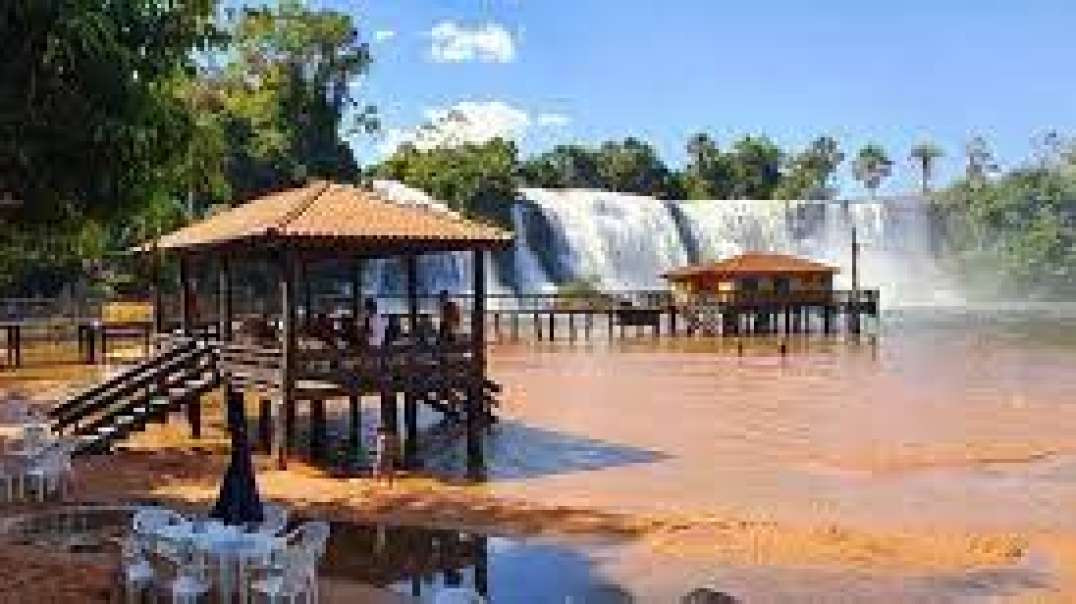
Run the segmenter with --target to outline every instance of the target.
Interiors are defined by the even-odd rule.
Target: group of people
[[[324,313],[319,313],[313,316],[306,326],[307,335],[328,343],[335,343],[338,339],[350,347],[380,347],[400,340],[404,333],[400,314],[384,314],[379,312],[376,300],[370,296],[364,299],[361,314],[351,321],[345,321],[342,330],[336,330],[333,320]],[[448,292],[442,290],[438,297],[439,324],[435,330],[431,316],[421,314],[418,318],[413,335],[415,342],[428,343],[444,343],[453,341],[460,328],[461,316],[459,305],[449,297]]]

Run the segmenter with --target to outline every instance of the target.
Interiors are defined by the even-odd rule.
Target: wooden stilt
[[[361,404],[361,398],[356,394],[351,394],[348,398],[349,427],[348,438],[348,447],[349,455],[361,455],[361,449],[362,445],[361,438],[362,423]]]
[[[486,369],[484,316],[486,299],[485,253],[477,249],[473,254],[473,282],[474,302],[472,306],[472,354],[474,369],[469,393],[466,419],[467,437],[466,435],[467,467],[468,477],[476,480],[484,477],[485,467],[483,452],[481,426],[485,422],[484,387]]]
[[[273,442],[273,420],[272,401],[267,398],[260,398],[259,404],[258,443],[260,451],[267,454],[271,453]]]
[[[310,455],[313,460],[320,461],[325,458],[326,446],[326,423],[325,400],[318,398],[310,401]]]
[[[190,429],[190,434],[192,439],[200,439],[202,434],[201,427],[201,401],[200,400],[193,400],[188,403],[186,408],[188,421]],[[225,390],[225,395],[227,394],[227,390]]]

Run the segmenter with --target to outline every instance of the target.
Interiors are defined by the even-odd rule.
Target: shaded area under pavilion
[[[140,249],[153,255],[157,267],[163,255],[178,259],[177,304],[170,305],[158,280],[154,288],[154,330],[161,345],[172,339],[202,339],[215,349],[216,364],[229,405],[241,405],[245,392],[260,399],[258,441],[284,464],[296,447],[296,406],[303,401],[309,402],[311,452],[315,458],[326,451],[325,401],[347,398],[349,422],[347,452],[361,452],[361,397],[379,397],[381,426],[399,441],[399,407],[403,407],[403,458],[405,466],[414,466],[419,458],[418,407],[423,404],[447,417],[465,421],[468,475],[482,475],[481,427],[492,418],[493,396],[498,387],[487,379],[484,319],[486,304],[486,256],[511,244],[512,235],[495,227],[472,221],[435,206],[394,202],[355,186],[316,182],[307,186],[268,195],[219,213],[167,235]],[[436,318],[419,312],[418,271],[419,256],[460,252],[471,254],[470,331],[439,338]],[[364,333],[363,267],[369,260],[396,259],[405,275],[405,307],[397,315],[395,338],[372,346]],[[310,291],[317,274],[347,293],[346,302],[323,312],[314,309]],[[199,405],[187,407],[194,434],[199,433]],[[237,300],[234,293],[240,290],[246,295]],[[194,274],[202,276],[196,288]],[[247,287],[236,288],[237,279]]]

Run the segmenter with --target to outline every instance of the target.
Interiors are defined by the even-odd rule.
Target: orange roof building
[[[747,293],[756,292],[771,292],[775,294],[787,294],[791,292],[808,290],[814,292],[832,290],[832,277],[840,269],[819,262],[790,255],[765,252],[749,252],[720,261],[703,263],[676,268],[660,275],[670,283],[677,294],[697,294],[731,292]]]

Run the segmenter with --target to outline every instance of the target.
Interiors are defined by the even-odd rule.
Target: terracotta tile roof
[[[315,182],[307,186],[267,195],[227,210],[163,236],[157,242],[158,248],[171,249],[211,246],[266,237],[295,240],[313,245],[319,242],[372,246],[390,243],[426,244],[441,249],[455,246],[461,249],[499,247],[511,242],[512,234],[498,228],[462,218],[458,214],[429,206],[390,201],[373,192],[348,185]]]
[[[664,278],[675,281],[703,275],[719,276],[760,274],[764,275],[804,273],[834,273],[839,272],[838,268],[818,262],[786,254],[759,252],[748,252],[728,259],[676,268],[660,275]]]

